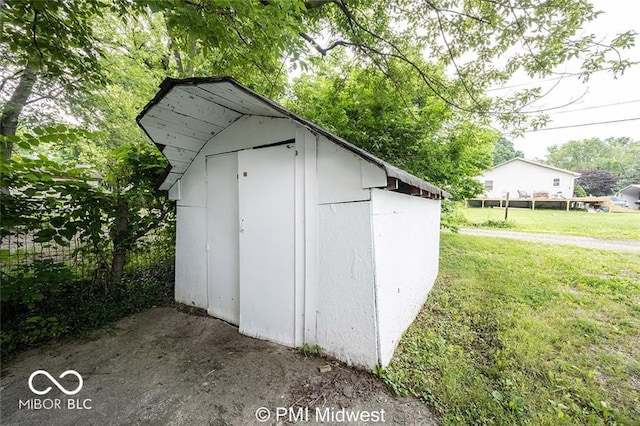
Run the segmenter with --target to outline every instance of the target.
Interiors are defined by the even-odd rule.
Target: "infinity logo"
[[[29,378],[28,383],[30,390],[34,393],[38,395],[45,395],[51,391],[52,387],[50,386],[45,389],[41,391],[34,388],[33,385],[33,380],[38,374],[44,375],[60,390],[67,395],[74,395],[78,393],[83,386],[83,380],[81,376],[77,371],[73,370],[68,370],[62,373],[59,377],[61,379],[70,374],[74,375],[78,378],[79,384],[77,388],[70,391],[66,389],[53,377],[45,370],[37,370],[32,373]]]

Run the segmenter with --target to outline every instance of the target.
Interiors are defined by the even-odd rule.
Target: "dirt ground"
[[[396,398],[390,394],[380,380],[368,373],[349,368],[335,362],[316,357],[307,357],[292,349],[240,335],[235,327],[213,318],[186,314],[164,306],[122,319],[112,327],[95,332],[87,339],[57,343],[22,353],[2,364],[0,423],[26,425],[122,425],[127,424],[218,425],[273,424],[363,424],[368,415],[370,424],[438,424],[424,403],[412,398]],[[71,392],[78,387],[78,379],[71,375],[59,378],[65,370],[76,370],[83,377],[83,386],[77,394],[68,396],[43,374],[34,376],[31,387],[40,392],[52,388],[46,395],[38,396],[29,387],[29,376],[37,370],[46,370],[66,391]],[[360,422],[347,422],[347,415],[359,415]],[[319,368],[328,364],[332,367],[329,372],[320,372]],[[38,404],[37,399],[45,408],[29,410]],[[256,418],[256,413],[267,421],[261,422]]]

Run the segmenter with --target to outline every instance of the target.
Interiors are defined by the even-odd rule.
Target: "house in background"
[[[175,299],[179,302],[207,309],[208,313],[238,326],[240,333],[290,346],[320,345],[327,353],[349,363],[371,368],[388,364],[402,335],[420,310],[438,273],[441,199],[450,194],[367,153],[229,78],[193,78],[184,80],[166,79],[155,98],[146,106],[136,120],[171,164],[161,185],[177,203]]]
[[[618,192],[617,196],[623,200],[627,201],[629,208],[633,209],[640,210],[640,184],[633,184],[624,188]]]
[[[508,192],[511,198],[570,198],[574,195],[575,180],[581,174],[521,158],[516,158],[498,165],[478,178],[485,188],[484,195],[488,198],[504,198]]]

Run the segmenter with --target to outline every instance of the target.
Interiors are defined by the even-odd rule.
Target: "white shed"
[[[177,204],[176,273],[176,301],[206,309],[209,314],[236,325],[243,334],[293,347],[305,344],[321,346],[326,352],[346,362],[370,368],[388,364],[402,334],[418,313],[438,273],[440,209],[441,199],[450,194],[377,158],[227,77],[215,78],[165,79],[156,95],[138,116],[137,122],[171,163],[161,186]]]
[[[618,192],[618,197],[627,202],[630,208],[633,209],[640,210],[640,184],[633,184],[629,185]]]

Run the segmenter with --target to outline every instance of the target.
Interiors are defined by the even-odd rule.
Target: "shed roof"
[[[541,163],[534,161],[525,159],[520,157],[517,157],[497,165],[493,167],[494,170],[498,168],[516,161],[519,161],[544,168],[553,170],[559,172],[569,174],[579,178],[580,173],[575,172],[564,169],[559,168]]]
[[[398,188],[407,186],[417,189],[416,195],[439,199],[452,197],[449,193],[378,158],[259,94],[229,77],[199,77],[183,79],[166,78],[161,84],[158,93],[144,108],[135,120],[170,162],[167,172],[159,188],[167,191],[185,172],[198,153],[210,139],[245,115],[284,118],[292,119],[316,133],[321,134],[333,142],[352,152],[365,160],[375,164],[384,169],[389,180],[396,180],[405,184],[394,186]]]

